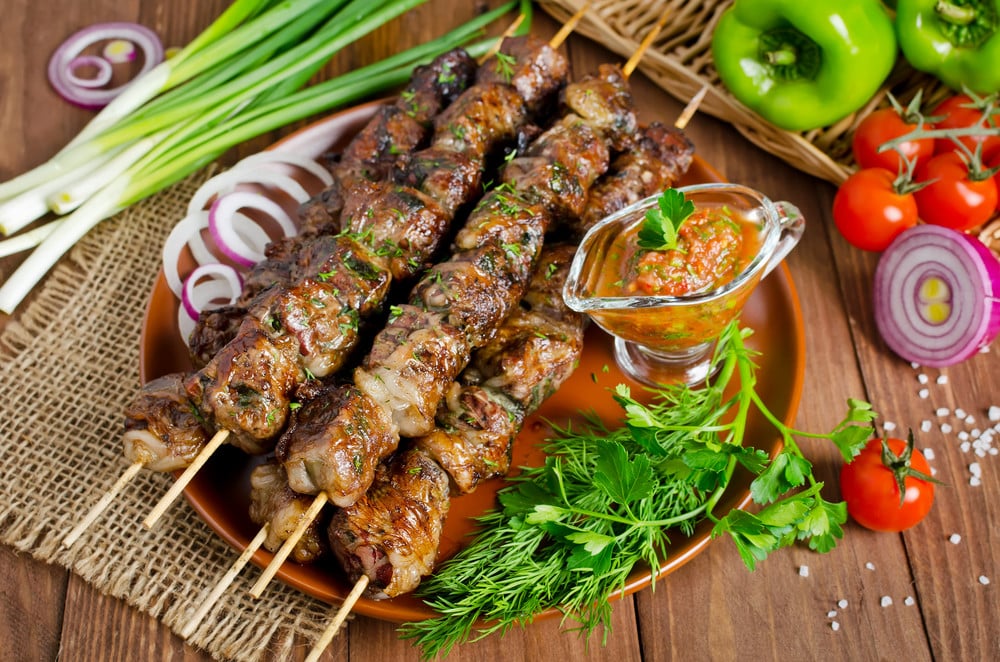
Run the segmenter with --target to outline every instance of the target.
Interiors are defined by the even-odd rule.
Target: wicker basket
[[[731,124],[750,141],[798,169],[836,184],[840,183],[856,169],[851,156],[850,141],[856,124],[875,107],[888,104],[887,92],[906,104],[920,88],[924,90],[924,105],[929,108],[952,92],[931,76],[914,71],[901,58],[885,84],[866,106],[832,126],[801,133],[788,132],[774,126],[736,100],[722,85],[713,64],[710,44],[715,25],[732,0],[595,0],[575,29],[626,58],[634,52],[643,38],[666,11],[669,19],[638,66],[649,78],[671,95],[685,102],[707,85],[708,92],[698,111],[710,114]],[[539,6],[563,23],[584,5],[584,0],[543,0]]]

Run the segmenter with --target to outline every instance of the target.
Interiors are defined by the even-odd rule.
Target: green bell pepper
[[[1000,90],[1000,0],[899,0],[897,4],[896,25],[898,39],[904,57],[915,69],[934,75],[949,87],[960,91],[966,88],[978,94],[991,94]]]
[[[892,22],[879,0],[736,0],[719,20],[712,39],[712,50],[715,66],[723,83],[738,100],[778,127],[793,131],[805,131],[832,124],[860,108],[869,101],[889,74],[896,60],[897,46]]]

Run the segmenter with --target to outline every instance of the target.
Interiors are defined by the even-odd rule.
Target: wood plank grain
[[[62,625],[62,606],[65,599],[68,574],[63,568],[39,562],[24,554],[20,554],[5,546],[0,546],[0,576],[3,580],[0,584],[0,641],[4,642],[0,658],[10,662],[24,662],[55,659],[59,651]]]

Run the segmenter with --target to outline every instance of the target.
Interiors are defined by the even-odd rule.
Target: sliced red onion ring
[[[72,62],[89,46],[99,41],[109,39],[124,39],[136,44],[144,54],[144,62],[137,76],[143,75],[163,60],[163,47],[157,35],[146,27],[137,24],[125,22],[113,22],[92,25],[75,33],[55,50],[48,64],[48,77],[54,89],[64,98],[72,103],[88,109],[99,109],[106,105],[125,89],[128,83],[109,89],[94,89],[77,85],[70,74],[72,70]]]
[[[180,258],[186,245],[190,248],[196,262],[200,265],[218,261],[205,244],[201,236],[201,231],[208,227],[208,213],[204,210],[187,216],[174,226],[164,243],[162,254],[164,276],[169,287],[176,297],[181,298],[182,294],[183,283],[179,271]]]
[[[102,87],[110,82],[112,77],[112,68],[110,63],[106,60],[96,56],[83,55],[77,57],[70,61],[66,73],[66,77],[72,84],[81,88],[91,89]],[[84,78],[77,75],[76,71],[85,67],[93,67],[97,70],[91,78]]]
[[[965,361],[1000,334],[1000,261],[976,238],[940,226],[920,225],[905,231],[899,235],[880,257],[874,280],[874,308],[876,325],[887,345],[898,355],[912,362],[931,367],[943,367]]]
[[[181,299],[183,308],[192,319],[197,320],[200,313],[206,306],[224,301],[226,305],[234,303],[241,293],[242,287],[242,279],[237,271],[232,267],[219,263],[200,265],[193,270],[184,283]]]
[[[253,169],[244,169],[237,166],[213,177],[204,183],[194,194],[189,202],[188,209],[189,213],[204,209],[212,198],[235,191],[240,184],[255,184],[272,187],[285,192],[300,204],[310,198],[310,194],[299,182],[289,175],[279,173]]]
[[[266,150],[246,157],[239,162],[236,167],[240,168],[252,166],[269,165],[288,165],[297,167],[310,173],[322,182],[324,187],[332,186],[333,182],[333,177],[329,170],[316,161],[300,154],[280,149]]]
[[[114,63],[124,63],[134,61],[137,55],[137,51],[133,42],[126,39],[113,39],[106,44],[102,51],[102,56],[107,62]]]
[[[297,230],[293,221],[282,207],[262,194],[246,191],[233,191],[216,199],[209,212],[209,228],[218,247],[225,255],[238,264],[249,267],[265,258],[262,247],[251,245],[237,229],[237,224],[244,223],[258,224],[255,220],[237,212],[242,209],[254,209],[262,212],[276,221],[285,235],[290,236],[296,234]]]

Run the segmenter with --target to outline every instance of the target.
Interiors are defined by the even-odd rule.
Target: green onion
[[[0,311],[11,313],[65,252],[99,222],[209,164],[231,147],[269,131],[398,86],[408,79],[414,67],[463,44],[473,55],[487,51],[490,41],[467,45],[484,27],[519,4],[515,0],[475,19],[430,42],[330,80],[302,89],[336,52],[425,0],[236,0],[213,23],[182,50],[141,77],[96,116],[81,132],[47,163],[0,185],[0,234],[10,235],[50,211],[67,215],[45,226],[46,230],[0,242],[0,254],[39,246],[0,288]],[[520,9],[530,17],[530,1],[520,0]],[[530,22],[526,20],[518,32],[525,32]]]

